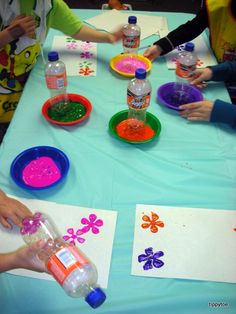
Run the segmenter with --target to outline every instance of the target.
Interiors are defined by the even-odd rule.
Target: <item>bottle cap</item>
[[[128,19],[128,23],[131,24],[136,24],[137,22],[137,17],[135,16],[129,16]]]
[[[48,60],[51,61],[57,61],[59,58],[58,52],[54,51],[52,51],[48,53]]]
[[[92,308],[96,308],[98,307],[105,301],[106,297],[105,293],[99,288],[95,288],[86,296],[85,300]]]
[[[185,44],[185,50],[190,52],[194,51],[194,44],[195,43],[189,42]]]
[[[136,69],[135,73],[135,77],[138,79],[145,79],[146,77],[146,70],[142,68],[137,68],[139,69]]]

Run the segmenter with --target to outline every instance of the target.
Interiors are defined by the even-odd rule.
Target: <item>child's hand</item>
[[[35,33],[36,26],[35,24],[35,20],[32,16],[20,15],[13,20],[8,28],[7,28],[12,35],[13,39],[16,39],[24,35],[28,36],[29,37],[33,37]],[[16,35],[19,34],[19,36]]]
[[[8,197],[5,193],[0,190],[0,223],[6,228],[11,229],[12,227],[10,221],[19,227],[21,227],[21,223],[23,218],[27,216],[32,216],[32,214],[30,210],[24,205],[18,201],[12,198]]]
[[[18,268],[22,268],[39,272],[47,272],[47,270],[45,264],[38,258],[37,253],[41,250],[42,250],[45,243],[43,240],[39,240],[41,241],[36,242],[30,246],[25,246],[15,251],[7,253],[0,253],[0,273],[3,272],[14,269]]]
[[[110,43],[115,43],[121,40],[123,36],[123,33],[122,28],[119,28],[119,29],[112,33],[108,34]]]
[[[152,61],[158,57],[159,57],[162,52],[162,50],[160,46],[156,45],[152,45],[152,46],[145,50],[144,54],[143,55]]]
[[[203,81],[205,81],[210,80],[212,76],[212,72],[211,68],[207,68],[209,67],[206,68],[197,70],[196,71],[191,82],[191,84],[196,86],[200,88],[206,87],[207,85],[207,83]]]
[[[47,270],[45,264],[38,258],[37,254],[40,249],[42,249],[45,243],[42,239],[41,241],[36,242],[29,246],[25,246],[19,249],[16,252],[12,253],[16,256],[14,256],[16,267],[14,268],[22,268],[39,272],[47,272]]]
[[[180,111],[180,115],[185,118],[192,121],[209,121],[211,116],[211,114],[213,107],[214,103],[212,101],[205,100],[201,101],[192,103],[186,104],[179,106]]]

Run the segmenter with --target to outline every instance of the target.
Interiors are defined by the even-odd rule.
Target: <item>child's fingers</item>
[[[20,217],[16,214],[12,214],[9,218],[10,220],[11,218],[11,220],[16,226],[21,227],[22,227],[22,218]]]
[[[7,229],[12,229],[12,225],[6,220],[8,219],[5,219],[5,218],[1,216],[0,218],[0,222],[3,226],[4,227]]]

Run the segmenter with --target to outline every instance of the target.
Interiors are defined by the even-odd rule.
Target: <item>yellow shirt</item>
[[[10,122],[18,103],[26,81],[30,72],[37,60],[37,58],[40,53],[40,46],[39,39],[34,39],[23,36],[0,49],[0,123]],[[43,10],[44,14],[44,18],[40,10],[40,15],[37,11],[37,1],[44,1],[42,0],[19,0],[20,8],[20,12],[26,14],[33,14],[35,17],[37,29],[36,33],[42,34],[44,31],[46,35],[48,30],[51,27],[61,31],[67,35],[71,35],[77,33],[82,26],[82,22],[68,7],[62,0],[57,0],[51,1],[52,5],[49,11]],[[45,27],[42,25],[44,20]]]
[[[210,34],[211,46],[219,63],[228,60],[236,60],[236,18],[232,14],[230,7],[231,1],[235,0],[206,0],[206,5],[208,14],[209,22]]]

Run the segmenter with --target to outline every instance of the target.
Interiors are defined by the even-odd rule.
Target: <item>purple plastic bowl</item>
[[[172,82],[161,85],[157,91],[157,102],[171,109],[178,110],[179,110],[179,106],[183,104],[195,102],[203,100],[203,96],[200,90],[193,86],[189,84]]]

